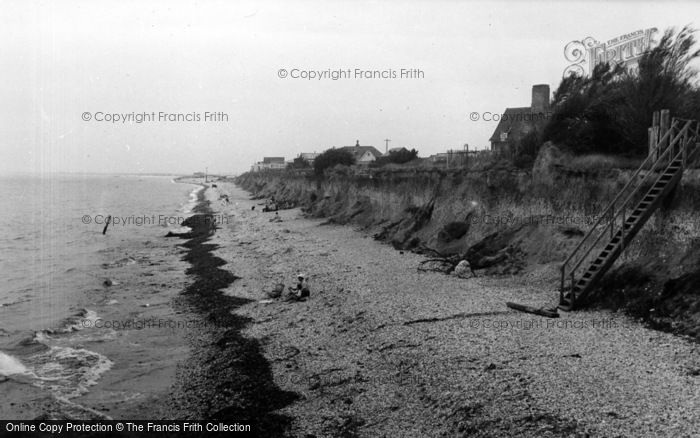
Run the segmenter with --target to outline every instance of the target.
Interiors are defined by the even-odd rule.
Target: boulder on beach
[[[466,279],[471,278],[474,276],[469,263],[467,260],[463,260],[458,263],[453,272],[454,275],[460,278]]]
[[[265,293],[270,298],[279,298],[282,294],[284,290],[284,286],[285,287],[283,283],[276,283],[278,284],[274,285],[272,289]]]

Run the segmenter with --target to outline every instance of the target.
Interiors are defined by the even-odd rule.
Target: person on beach
[[[297,284],[293,289],[290,285],[289,290],[289,299],[300,301],[304,300],[310,296],[310,291],[307,277],[305,274],[299,273],[297,277]]]
[[[282,222],[282,220],[280,216],[279,217],[279,212],[276,212],[275,216],[268,221],[271,222]]]

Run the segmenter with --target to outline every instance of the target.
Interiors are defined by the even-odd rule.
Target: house
[[[284,157],[264,157],[263,161],[255,163],[251,167],[251,171],[255,172],[263,170],[282,169],[286,168],[286,163]]]
[[[345,150],[350,152],[354,157],[357,164],[368,164],[374,161],[378,158],[382,156],[382,153],[373,146],[360,146],[358,139],[355,146],[345,146],[340,148],[341,150]]]
[[[551,114],[550,105],[550,89],[548,84],[541,84],[532,86],[532,99],[530,107],[521,107],[507,108],[502,115],[493,114],[493,120],[500,120],[490,139],[491,145],[491,151],[500,154],[510,155],[514,153],[520,142],[525,136],[531,132],[537,131],[541,132]]]
[[[301,158],[311,166],[313,166],[315,159],[321,154],[319,153],[313,152],[315,153],[300,153],[299,156]]]
[[[448,150],[447,152],[434,154],[428,157],[426,161],[436,165],[444,165],[447,167],[464,167],[468,162],[469,155],[474,155],[473,151],[464,150]]]

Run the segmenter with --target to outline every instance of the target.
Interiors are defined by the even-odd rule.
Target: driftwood
[[[551,310],[543,308],[537,308],[530,306],[515,303],[511,302],[507,302],[506,305],[510,308],[520,311],[539,315],[551,318],[557,318],[560,316],[556,310]]]
[[[425,318],[406,321],[402,323],[404,326],[416,324],[420,323],[437,322],[450,320],[455,319],[467,318],[476,317],[491,316],[508,313],[509,312],[503,311],[491,311],[487,312],[466,313],[466,312],[440,317]]]

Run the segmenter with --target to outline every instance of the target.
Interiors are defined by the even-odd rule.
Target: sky
[[[590,36],[602,42],[639,29],[681,27],[700,15],[700,2],[674,2],[590,1],[586,2],[366,1],[295,1],[231,2],[201,1],[1,1],[0,6],[0,149],[0,172],[187,173],[206,170],[216,174],[238,174],[266,156],[282,156],[290,160],[302,152],[320,152],[331,147],[359,144],[385,149],[385,139],[390,139],[389,147],[417,148],[421,157],[450,149],[484,149],[497,123],[484,113],[502,114],[506,107],[530,106],[532,84],[548,84],[554,92],[567,65],[563,49],[568,42]],[[298,77],[307,72],[338,71],[351,72],[338,80]],[[384,78],[357,77],[367,70],[384,72]],[[411,78],[401,78],[401,69],[420,71]],[[470,120],[475,111],[480,120]]]

